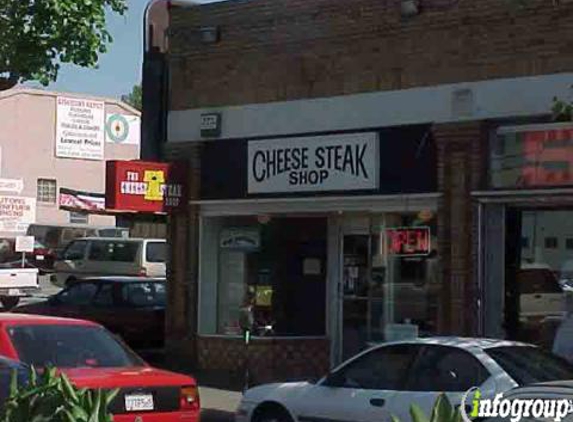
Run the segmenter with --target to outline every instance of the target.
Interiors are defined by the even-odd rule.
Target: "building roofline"
[[[128,104],[118,99],[113,98],[80,93],[73,93],[56,91],[52,91],[32,88],[19,86],[19,87],[12,88],[4,91],[0,91],[0,100],[18,95],[49,96],[51,97],[64,96],[75,98],[87,99],[97,101],[103,101],[108,104],[114,104],[137,116],[141,116],[141,112]]]

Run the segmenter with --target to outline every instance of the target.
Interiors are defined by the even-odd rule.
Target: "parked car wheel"
[[[12,309],[17,306],[20,300],[20,298],[19,297],[15,297],[3,296],[4,297],[0,297],[0,302],[5,310],[8,311]]]
[[[255,422],[293,422],[291,417],[290,417],[285,409],[279,406],[271,406],[267,407],[263,405],[263,407],[258,410],[254,419]]]

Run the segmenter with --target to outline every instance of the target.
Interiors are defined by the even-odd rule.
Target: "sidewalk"
[[[202,407],[201,418],[201,422],[232,422],[234,419],[234,413],[241,399],[241,393],[234,391],[224,390],[208,387],[200,387],[201,407]]]

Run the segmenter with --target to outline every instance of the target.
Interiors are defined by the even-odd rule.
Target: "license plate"
[[[130,412],[137,411],[147,411],[154,410],[154,406],[153,397],[151,394],[131,394],[125,396],[125,405],[126,411]]]
[[[42,255],[37,255],[36,258],[36,260],[41,261],[45,260],[45,257]]]
[[[21,290],[19,289],[9,289],[8,292],[8,296],[20,296],[21,294]]]

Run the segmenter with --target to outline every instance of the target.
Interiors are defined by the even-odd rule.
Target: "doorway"
[[[342,358],[346,359],[365,349],[371,344],[436,333],[437,327],[437,311],[440,286],[438,245],[436,238],[436,218],[434,213],[421,211],[412,213],[391,213],[349,216],[344,220],[342,234],[342,307]]]
[[[507,207],[506,212],[505,278],[505,309],[504,313],[507,338],[533,343],[548,349],[552,348],[556,331],[563,319],[567,310],[567,298],[573,293],[573,210],[544,208],[517,208]]]

